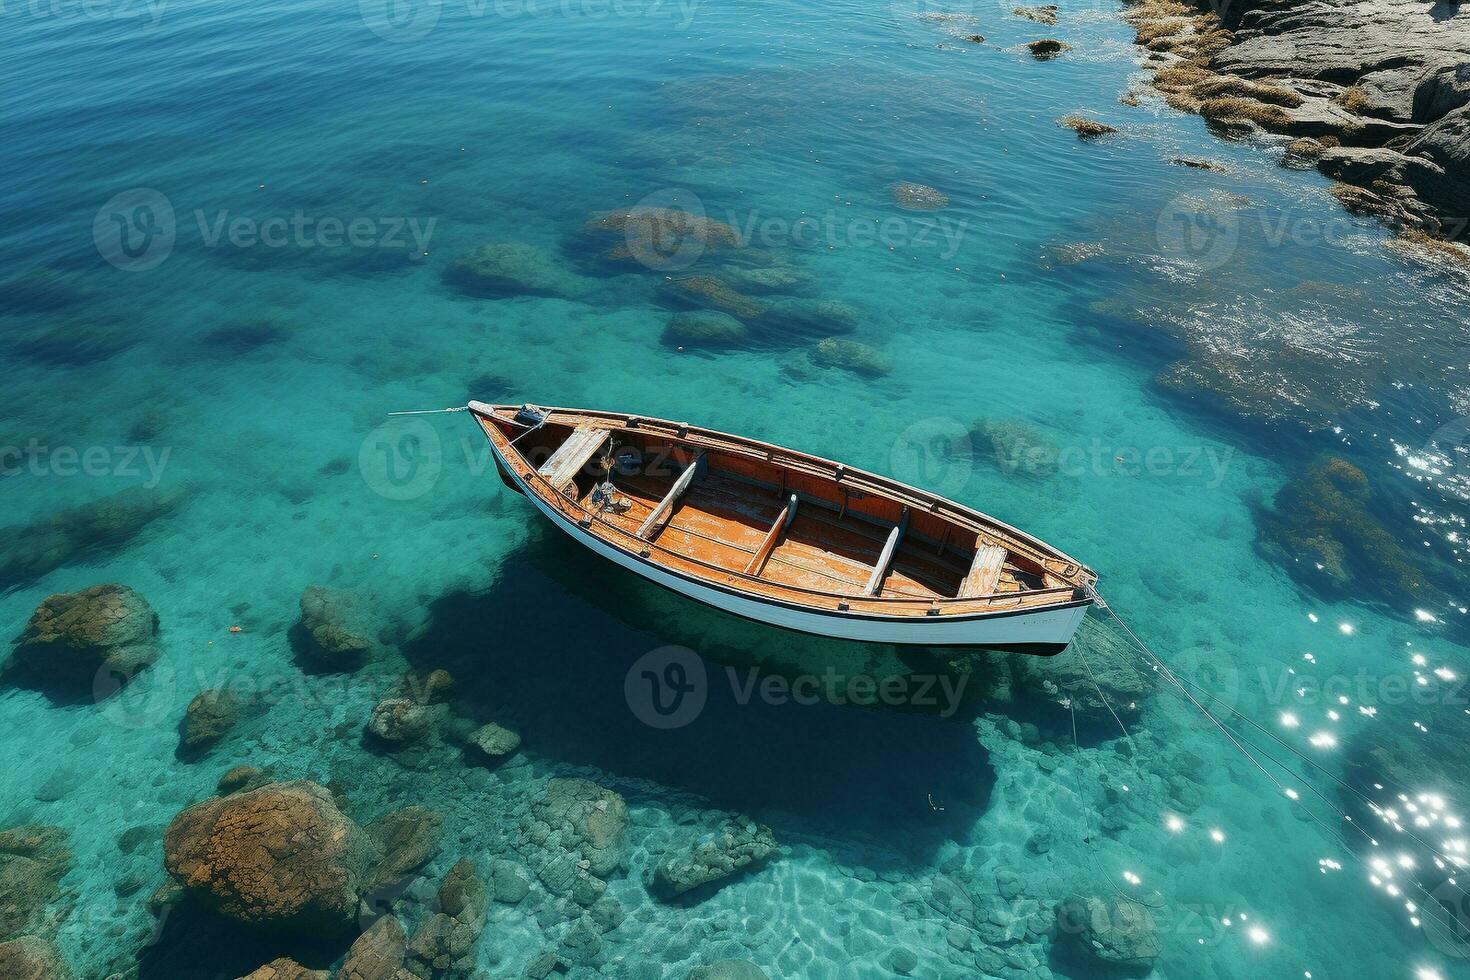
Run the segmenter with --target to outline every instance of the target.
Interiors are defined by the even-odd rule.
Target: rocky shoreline
[[[1136,0],[1124,13],[1148,55],[1153,85],[1173,108],[1200,114],[1226,132],[1264,131],[1293,137],[1283,163],[1315,167],[1341,183],[1334,193],[1351,212],[1379,217],[1405,237],[1416,240],[1470,239],[1470,10],[1451,0],[1425,4],[1396,0],[1235,0]]]

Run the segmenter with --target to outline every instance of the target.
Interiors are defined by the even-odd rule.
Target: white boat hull
[[[554,525],[597,554],[650,581],[709,606],[754,621],[814,635],[864,642],[926,646],[973,646],[1043,655],[1059,653],[1069,644],[1091,605],[1090,597],[1039,609],[995,612],[978,615],[916,618],[820,611],[769,600],[760,600],[671,572],[653,563],[612,547],[569,520],[538,497],[504,460],[493,446],[503,479],[529,500]]]

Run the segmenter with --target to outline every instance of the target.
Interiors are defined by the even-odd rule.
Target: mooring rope
[[[1096,590],[1091,592],[1099,608],[1105,610],[1131,642],[1133,647],[1155,671],[1163,675],[1192,705],[1221,731],[1236,749],[1293,802],[1301,802],[1298,796],[1278,779],[1244,746],[1249,740],[1215,716],[1185,687],[1185,683],[1280,745],[1300,761],[1331,778],[1375,812],[1382,812],[1378,804],[1224,701],[1220,696],[1203,688],[1191,681],[1182,681],[1137,635]],[[1416,919],[1448,933],[1452,944],[1461,944],[1458,919],[1448,926],[1439,916],[1454,917],[1416,878],[1409,878],[1409,885],[1425,899],[1425,906],[1416,906]],[[1297,777],[1307,789],[1344,822],[1348,823],[1374,847],[1380,846],[1379,841],[1348,814],[1332,802],[1311,781],[1259,746],[1250,742],[1252,748],[1285,772]],[[1325,823],[1310,807],[1303,805],[1302,811],[1357,863],[1370,871],[1374,870],[1348,843],[1346,838]],[[1454,862],[1409,830],[1399,828],[1401,832],[1452,867],[1456,866]],[[1446,880],[1461,896],[1470,897],[1451,874]]]
[[[389,417],[414,416],[424,415],[454,413],[468,411],[470,406],[458,406],[434,410],[424,410],[402,411],[387,413]]]

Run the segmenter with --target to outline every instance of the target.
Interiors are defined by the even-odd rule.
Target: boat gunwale
[[[866,471],[777,445],[684,423],[628,413],[543,407],[544,423],[576,426],[576,420],[598,420],[615,423],[622,431],[645,432],[644,425],[672,430],[656,433],[677,444],[734,453],[797,470],[923,510],[959,525],[983,534],[1001,532],[1038,553],[1027,558],[1070,563],[1077,584],[971,597],[870,596],[806,588],[749,575],[657,544],[609,521],[554,488],[512,444],[513,438],[494,425],[494,421],[517,423],[509,416],[522,406],[469,403],[496,455],[534,494],[586,533],[593,524],[633,543],[633,547],[603,535],[592,535],[630,557],[663,571],[762,602],[771,602],[820,613],[855,617],[910,620],[944,613],[945,620],[1036,613],[1091,603],[1095,572],[1066,554],[1009,525],[950,500]],[[734,580],[737,584],[724,584],[711,576],[692,574],[647,556],[657,553]],[[836,610],[806,600],[782,600],[771,591],[836,601]],[[902,614],[864,617],[858,606],[903,609]],[[737,583],[753,583],[754,589]]]

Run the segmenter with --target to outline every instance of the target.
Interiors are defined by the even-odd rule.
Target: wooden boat
[[[817,635],[891,644],[963,645],[1047,655],[1064,650],[1091,605],[1097,576],[1089,568],[1048,545],[987,515],[894,480],[764,442],[663,419],[610,412],[471,402],[467,407],[488,438],[502,479],[557,526],[601,556],[677,593],[746,618]]]

